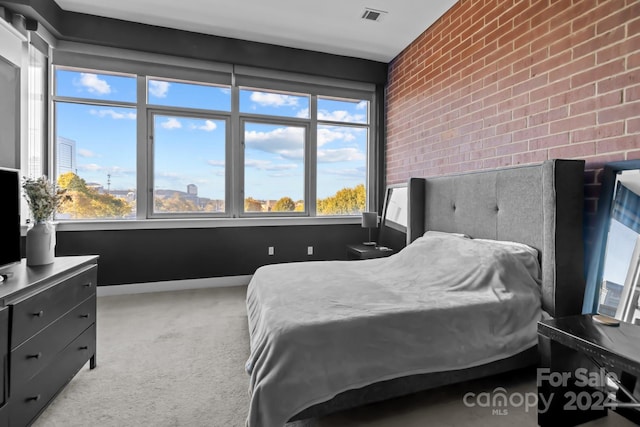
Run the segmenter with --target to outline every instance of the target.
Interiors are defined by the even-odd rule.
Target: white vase
[[[26,237],[26,253],[27,265],[32,266],[45,265],[53,262],[55,256],[56,234],[55,223],[46,222],[38,222],[28,229]]]

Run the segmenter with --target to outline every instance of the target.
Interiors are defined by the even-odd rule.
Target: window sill
[[[57,231],[82,231],[115,230],[162,229],[201,228],[242,227],[275,226],[325,225],[348,224],[361,224],[361,216],[345,216],[343,217],[302,217],[298,218],[286,217],[260,218],[227,218],[159,219],[111,221],[57,221]],[[22,225],[22,236],[26,235],[27,225]]]

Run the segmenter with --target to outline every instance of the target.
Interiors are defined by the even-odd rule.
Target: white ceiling
[[[457,0],[325,0],[318,1],[302,0],[114,0],[105,1],[86,0],[55,0],[60,7],[65,10],[215,35],[330,53],[385,62],[389,62],[452,6]],[[360,19],[366,7],[387,12],[378,23]]]

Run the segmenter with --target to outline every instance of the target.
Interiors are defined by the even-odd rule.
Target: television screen
[[[0,168],[0,200],[2,200],[0,211],[0,270],[10,265],[20,261],[20,198],[20,173],[16,170]]]

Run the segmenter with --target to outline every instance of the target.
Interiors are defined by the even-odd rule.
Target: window
[[[61,187],[67,188],[73,200],[59,210],[58,219],[132,219],[136,217],[136,178],[137,115],[136,108],[136,80],[134,76],[113,75],[82,70],[57,69],[55,75],[55,101],[54,105],[55,125],[56,180]]]
[[[241,75],[234,77],[230,68],[226,79],[203,70],[165,67],[143,67],[136,63],[128,67],[126,61],[97,61],[92,57],[89,64],[111,67],[110,71],[61,65],[55,60],[53,93],[54,135],[54,155],[56,180],[72,192],[73,202],[61,208],[59,219],[137,219],[158,218],[358,215],[367,209],[371,162],[370,149],[372,137],[370,111],[374,88],[342,88],[353,83],[332,86],[324,80],[318,83],[305,80]],[[162,76],[146,75],[150,70]],[[81,61],[72,58],[74,65]]]
[[[305,149],[307,137],[306,127],[295,125],[249,122],[245,122],[244,129],[244,212],[267,212],[271,213],[292,212],[305,212]]]
[[[147,90],[149,104],[199,109],[230,111],[231,107],[231,92],[228,87],[211,85],[197,84],[156,79],[149,79]]]
[[[172,213],[225,213],[226,163],[225,159],[227,122],[223,119],[200,117],[170,116],[162,114],[154,114],[153,119],[153,214]]]
[[[358,214],[366,210],[367,155],[369,136],[368,116],[369,102],[365,100],[353,100],[335,99],[318,97],[317,170],[317,215],[349,215]],[[336,124],[340,122],[345,124]]]

